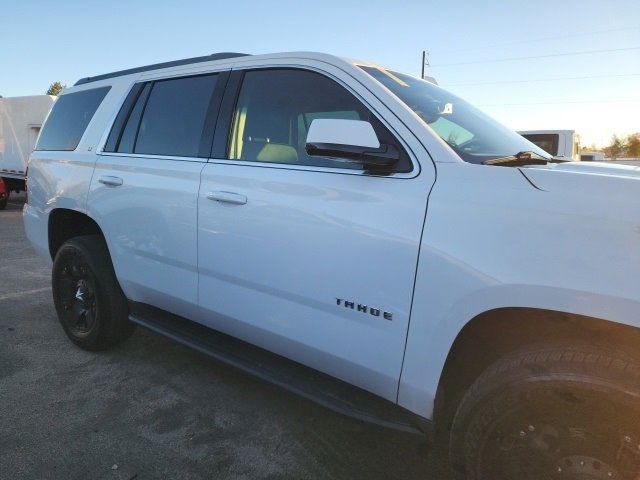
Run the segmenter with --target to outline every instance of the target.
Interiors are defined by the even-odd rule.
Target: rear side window
[[[39,137],[36,150],[61,151],[74,151],[90,121],[111,87],[102,87],[63,95],[56,101]]]
[[[214,95],[218,74],[211,74],[150,82],[134,88],[122,107],[105,147],[105,151],[154,155],[190,157],[199,157],[207,117]],[[122,118],[127,116],[127,120],[123,122]]]

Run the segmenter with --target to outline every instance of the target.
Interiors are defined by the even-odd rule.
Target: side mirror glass
[[[393,146],[380,143],[372,125],[368,121],[341,119],[314,119],[311,124],[307,136],[305,149],[308,155],[329,157],[348,162],[362,164],[365,169],[384,168],[388,169],[397,163],[400,157],[398,150]]]

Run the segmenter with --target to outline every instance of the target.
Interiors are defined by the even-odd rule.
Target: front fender
[[[466,164],[438,164],[438,179],[430,197],[420,254],[406,347],[398,394],[399,404],[423,416],[430,417],[440,376],[449,351],[461,329],[475,317],[490,310],[505,308],[535,308],[599,318],[640,328],[640,291],[636,282],[640,276],[640,221],[634,189],[624,183],[630,179],[594,179],[588,176],[571,177],[570,188],[547,191],[533,187],[517,169]],[[615,181],[621,193],[613,197],[605,183]]]
[[[405,360],[400,384],[398,402],[402,406],[420,415],[431,418],[433,414],[434,401],[441,375],[448,355],[458,335],[468,323],[481,314],[494,310],[506,308],[534,308],[605,319],[622,324],[640,328],[640,302],[630,299],[590,292],[536,285],[503,285],[489,286],[469,293],[432,321],[420,321],[428,318],[430,306],[416,299],[405,356]]]

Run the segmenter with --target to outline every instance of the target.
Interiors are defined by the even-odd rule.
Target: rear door
[[[153,305],[183,316],[191,316],[197,308],[197,200],[201,172],[209,155],[217,111],[228,73],[211,73],[141,82],[134,85],[119,113],[102,152],[98,157],[89,195],[89,213],[103,228],[119,280],[128,298]]]
[[[385,112],[374,96],[363,92],[362,97],[346,86],[337,69],[330,74],[311,69],[282,67],[236,71],[231,77],[217,131],[213,157],[204,168],[199,199],[198,261],[201,319],[204,323],[384,396],[395,401],[409,319],[417,257],[429,190],[435,178],[431,161],[418,165],[419,143],[399,136],[404,126],[386,121],[372,107]],[[329,158],[308,157],[304,149],[306,133],[313,118],[347,118],[371,121],[381,141],[396,144],[403,154],[398,173],[379,177]]]

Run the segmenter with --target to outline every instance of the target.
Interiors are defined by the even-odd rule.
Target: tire
[[[4,210],[7,207],[11,192],[5,185],[6,193],[6,194],[5,198],[1,199],[0,202],[0,210]],[[0,180],[1,182],[1,178]]]
[[[468,480],[611,479],[634,480],[640,477],[640,362],[606,346],[574,345],[543,346],[524,349],[497,361],[482,374],[466,393],[454,417],[450,443],[451,461],[460,478]]]
[[[130,337],[136,326],[128,320],[129,310],[127,300],[117,281],[106,244],[102,236],[96,235],[74,237],[62,245],[55,256],[52,272],[52,286],[54,302],[59,321],[70,340],[78,346],[86,350],[95,351],[108,349]]]

